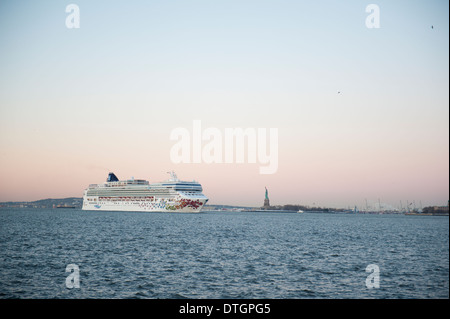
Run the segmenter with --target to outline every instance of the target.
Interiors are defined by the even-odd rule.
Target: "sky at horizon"
[[[167,171],[174,170],[180,179],[200,181],[211,204],[259,206],[263,204],[265,186],[269,189],[271,204],[298,204],[335,207],[364,207],[366,199],[375,205],[378,201],[396,207],[407,201],[424,205],[446,205],[449,197],[449,2],[445,1],[303,1],[285,0],[205,1],[83,1],[70,2],[52,1],[1,1],[0,9],[0,201],[23,201],[64,197],[80,197],[88,184],[104,182],[110,170],[123,180],[133,176],[155,182],[167,179]],[[201,120],[202,128],[278,128],[278,170],[273,174],[259,174],[260,163],[172,163],[169,153],[175,142],[168,139],[172,130],[179,127],[193,131],[193,120]],[[80,29],[66,28],[66,6],[72,2],[80,7]],[[373,3],[380,7],[380,28],[366,28],[366,6]]]

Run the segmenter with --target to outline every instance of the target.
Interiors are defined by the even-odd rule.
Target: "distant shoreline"
[[[284,212],[282,211],[296,212],[300,211],[307,213],[321,213],[344,214],[392,214],[403,215],[426,216],[449,216],[448,211],[448,207],[444,206],[442,207],[434,206],[439,209],[432,210],[428,209],[424,209],[424,212],[414,211],[405,212],[395,211],[356,211],[348,209],[344,209],[315,207],[311,207],[299,205],[280,205],[276,206],[271,206],[269,212]],[[55,199],[51,198],[32,201],[18,201],[0,202],[0,207],[9,208],[28,208],[45,209],[82,208],[83,198],[81,197],[70,197]],[[261,212],[267,211],[268,210],[260,207],[237,206],[231,205],[205,205],[203,211],[212,211],[231,212],[235,211],[246,212],[250,212],[254,211]]]

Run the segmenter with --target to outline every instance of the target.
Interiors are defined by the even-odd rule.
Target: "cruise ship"
[[[128,180],[119,180],[114,173],[110,172],[107,179],[106,183],[100,184],[91,184],[84,192],[82,210],[118,211],[162,212],[180,212],[193,213],[200,212],[202,208],[208,199],[202,192],[202,185],[195,181],[189,182],[179,180],[174,172],[169,172],[170,178],[164,182],[154,183],[150,183],[145,180],[136,179],[132,178]]]

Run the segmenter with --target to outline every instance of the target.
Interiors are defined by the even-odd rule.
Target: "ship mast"
[[[180,180],[177,177],[177,176],[174,171],[169,171],[171,172],[167,172],[170,176],[169,181],[174,181],[176,182]]]

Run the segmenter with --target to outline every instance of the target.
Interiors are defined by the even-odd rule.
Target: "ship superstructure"
[[[174,172],[169,172],[170,178],[163,182],[153,183],[140,179],[119,180],[114,173],[110,172],[107,179],[106,183],[100,184],[91,184],[84,192],[82,210],[122,211],[164,212],[200,212],[203,206],[209,199],[202,192],[202,185],[195,181],[190,182],[179,180]]]

